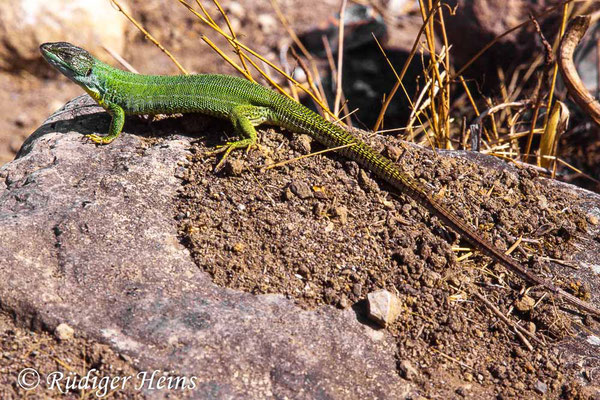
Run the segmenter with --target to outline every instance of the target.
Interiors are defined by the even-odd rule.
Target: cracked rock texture
[[[47,121],[27,140],[16,159],[0,168],[0,305],[22,324],[52,331],[62,322],[72,326],[77,334],[108,343],[116,350],[131,357],[139,370],[162,369],[180,375],[198,377],[198,387],[191,395],[198,398],[400,398],[411,392],[409,384],[400,378],[396,370],[395,345],[389,335],[360,323],[352,310],[341,311],[328,306],[311,311],[301,309],[280,295],[253,295],[219,287],[194,265],[186,249],[179,243],[174,218],[174,198],[179,187],[178,162],[184,161],[189,138],[177,136],[159,142],[124,133],[113,145],[98,147],[82,140],[82,134],[107,125],[108,117],[85,95],[74,100]],[[165,396],[159,390],[146,394],[152,397]]]

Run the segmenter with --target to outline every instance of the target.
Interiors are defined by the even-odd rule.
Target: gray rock
[[[253,295],[219,287],[193,263],[177,236],[173,201],[181,182],[175,177],[178,163],[184,162],[190,137],[176,136],[149,145],[138,136],[125,133],[110,146],[97,146],[82,140],[82,134],[107,129],[108,117],[85,96],[76,99],[46,122],[26,141],[17,158],[0,169],[0,304],[22,324],[53,331],[61,322],[70,325],[82,336],[110,344],[117,351],[137,361],[135,367],[143,371],[164,370],[177,375],[198,377],[195,398],[403,398],[411,388],[398,377],[395,365],[395,345],[389,335],[373,335],[370,328],[359,323],[353,311],[323,307],[313,311],[303,310],[279,295]],[[156,390],[148,395],[159,397],[166,394]]]

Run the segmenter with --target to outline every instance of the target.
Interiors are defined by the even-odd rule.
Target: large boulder
[[[358,322],[352,308],[343,311],[327,306],[311,311],[302,309],[280,295],[255,295],[216,286],[205,272],[200,271],[178,239],[173,201],[179,187],[178,164],[186,159],[189,138],[175,136],[164,142],[149,144],[139,136],[124,134],[110,146],[98,147],[82,140],[82,134],[108,123],[107,115],[86,96],[77,99],[50,119],[30,137],[16,160],[0,168],[0,305],[21,323],[54,331],[62,322],[75,329],[76,334],[109,343],[114,349],[131,357],[140,370],[163,370],[175,375],[198,378],[195,398],[400,398],[410,392],[410,386],[398,376],[395,366],[395,345],[390,336]],[[148,395],[164,396],[158,390]]]

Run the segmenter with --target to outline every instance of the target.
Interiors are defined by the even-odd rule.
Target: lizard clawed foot
[[[114,139],[114,137],[106,136],[103,137],[95,134],[89,134],[84,136],[86,137],[84,138],[88,139],[97,144],[107,144],[111,143]]]
[[[213,156],[221,153],[225,153],[214,169],[215,172],[219,172],[223,167],[225,162],[232,151],[236,149],[241,149],[245,148],[246,155],[252,147],[261,148],[258,144],[250,139],[244,139],[237,141],[233,142],[229,142],[224,145],[219,145],[215,150],[205,153],[205,156]]]

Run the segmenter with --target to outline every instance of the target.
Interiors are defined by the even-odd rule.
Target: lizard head
[[[81,48],[66,42],[55,42],[53,43],[45,43],[40,46],[40,51],[47,62],[71,80],[84,87],[90,89],[94,89],[93,69],[97,62],[95,58],[87,51]]]

